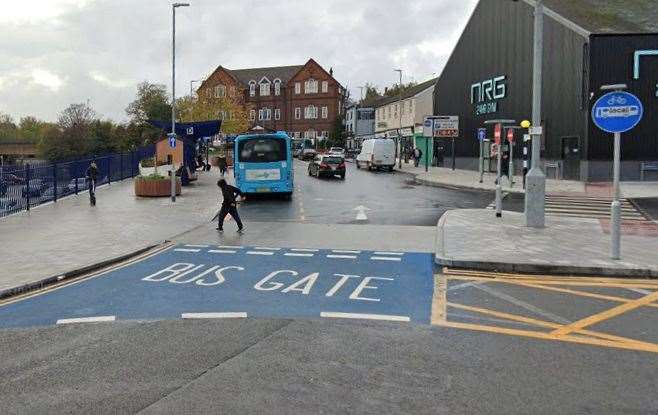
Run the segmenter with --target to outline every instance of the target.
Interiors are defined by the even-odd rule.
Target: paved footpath
[[[216,184],[219,172],[214,171],[200,175],[200,179],[192,185],[183,188],[183,193],[173,205],[168,198],[139,198],[134,196],[133,181],[128,180],[101,187],[97,190],[97,207],[90,207],[87,193],[62,199],[55,203],[43,205],[31,210],[0,219],[0,293],[8,289],[36,282],[49,277],[131,253],[144,247],[162,242],[203,223],[207,223],[217,210],[218,196]]]

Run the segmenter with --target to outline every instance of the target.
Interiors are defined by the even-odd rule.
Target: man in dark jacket
[[[94,160],[92,162],[86,171],[85,175],[87,180],[89,183],[89,188],[92,193],[96,192],[95,191],[98,174],[98,168]]]
[[[241,195],[244,199],[243,193],[237,188],[228,184],[225,179],[221,179],[216,183],[222,192],[223,200],[218,216],[218,227],[216,228],[219,232],[223,232],[223,223],[226,216],[230,214],[236,222],[238,226],[238,232],[242,233],[244,228],[238,213],[236,206],[237,206],[236,197]]]

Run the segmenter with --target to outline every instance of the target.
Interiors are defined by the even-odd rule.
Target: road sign
[[[538,126],[534,127],[530,127],[529,129],[529,133],[531,136],[534,135],[542,135],[543,133],[543,127],[541,126]]]
[[[170,148],[176,148],[176,134],[174,133],[170,133],[166,136],[168,136],[169,144]]]
[[[459,116],[437,116],[434,120],[434,137],[443,138],[455,138],[459,137]]]
[[[486,128],[480,128],[479,127],[477,136],[479,141],[484,141],[486,138]]]
[[[426,137],[432,137],[433,133],[434,119],[435,117],[431,116],[427,116],[424,118],[423,129],[423,136]]]
[[[501,141],[502,129],[502,124],[498,123],[495,125],[494,132],[494,136],[495,142],[498,146],[499,145]]]
[[[507,140],[511,143],[515,142],[514,141],[514,129],[510,128],[508,128],[507,131]]]
[[[592,109],[592,117],[593,121],[597,127],[606,132],[613,133],[621,133],[629,131],[639,123],[643,115],[643,106],[639,99],[634,95],[627,92],[618,91],[605,94],[597,100]]]

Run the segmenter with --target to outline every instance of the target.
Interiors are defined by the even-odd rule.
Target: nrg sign
[[[498,100],[506,97],[506,82],[507,78],[504,74],[496,77],[472,84],[471,86],[470,95],[471,103],[475,105],[475,111],[476,115],[480,115],[494,113],[498,112]]]

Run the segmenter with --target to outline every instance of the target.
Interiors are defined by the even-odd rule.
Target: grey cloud
[[[312,57],[325,67],[333,67],[338,80],[357,94],[357,86],[371,81],[382,87],[396,81],[394,55],[407,50],[407,60],[398,64],[405,70],[405,80],[421,81],[440,71],[477,0],[333,0],[321,1],[281,0],[277,2],[256,0],[190,0],[192,7],[179,9],[177,16],[177,95],[189,93],[189,81],[207,75],[219,64],[232,68],[278,65],[300,64]],[[69,103],[90,101],[98,113],[115,120],[125,120],[124,109],[134,96],[137,83],[143,80],[170,84],[171,9],[169,0],[98,0],[80,8],[71,8],[54,20],[4,26],[0,46],[0,110],[18,116],[30,114],[51,120]],[[44,69],[63,79],[65,84],[56,92],[29,82],[32,69]],[[438,50],[423,54],[417,47],[424,42],[440,45]],[[105,79],[96,81],[91,74],[102,74]],[[114,86],[107,85],[108,80],[117,82]]]

